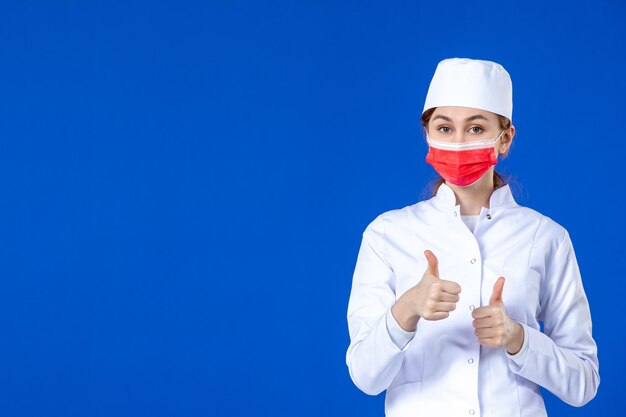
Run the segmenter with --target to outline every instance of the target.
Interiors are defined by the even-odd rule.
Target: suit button
[[[474,362],[473,358],[469,358],[468,361],[469,364],[472,364]]]
[[[474,259],[473,257],[470,262],[472,263],[470,264],[474,264],[476,261],[475,257]]]
[[[487,219],[491,219],[492,218],[490,214],[487,214],[486,217]]]
[[[474,415],[475,414],[475,410],[474,409],[470,409],[469,412],[470,415]]]
[[[474,305],[470,305],[469,308],[470,311],[472,311],[476,308],[475,307]]]
[[[455,212],[454,211],[454,216],[457,217],[457,213]]]

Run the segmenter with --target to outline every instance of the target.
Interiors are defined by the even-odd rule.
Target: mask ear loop
[[[500,138],[501,140],[501,138],[503,134],[506,130],[507,129],[503,130],[502,131],[498,137],[494,140],[494,145]],[[496,158],[501,154],[499,151],[500,150],[496,150],[497,153]]]

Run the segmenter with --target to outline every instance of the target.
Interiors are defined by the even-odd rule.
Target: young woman
[[[431,199],[379,215],[365,229],[354,272],[347,317],[351,342],[345,355],[350,375],[357,388],[373,396],[386,390],[385,409],[387,417],[429,416],[547,416],[539,385],[573,406],[583,406],[595,396],[600,380],[596,344],[592,336],[592,321],[572,243],[567,230],[549,217],[516,203],[508,184],[493,170],[500,156],[506,156],[516,131],[512,123],[512,85],[508,72],[496,62],[459,58],[441,60],[429,86],[422,117],[429,150],[426,159],[442,177]]]

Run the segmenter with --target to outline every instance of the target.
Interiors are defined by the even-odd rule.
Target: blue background
[[[418,119],[436,63],[449,56],[496,60],[510,72],[514,87],[513,119],[517,132],[509,157],[498,164],[499,171],[510,176],[517,201],[553,218],[570,231],[591,307],[602,381],[596,398],[582,409],[572,408],[544,390],[550,416],[592,416],[621,411],[626,367],[623,358],[624,233],[624,112],[626,48],[626,7],[616,0],[576,5],[537,1],[396,2],[280,1],[149,2],[133,1],[0,2],[0,275],[0,416],[382,416],[384,395],[369,397],[353,386],[344,360],[349,338],[345,311],[362,231],[379,213],[423,200],[436,173],[424,161],[427,149]]]

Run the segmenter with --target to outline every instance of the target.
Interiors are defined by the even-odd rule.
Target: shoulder
[[[531,208],[523,206],[518,206],[519,216],[521,222],[528,222],[529,227],[532,223],[535,230],[533,240],[533,247],[540,250],[545,253],[552,254],[556,252],[564,243],[571,245],[570,237],[566,228],[561,224],[551,217]]]
[[[418,213],[426,208],[428,199],[400,208],[385,211],[376,216],[366,227],[365,232],[367,232],[382,236],[394,230],[407,230],[410,226],[412,220]]]

